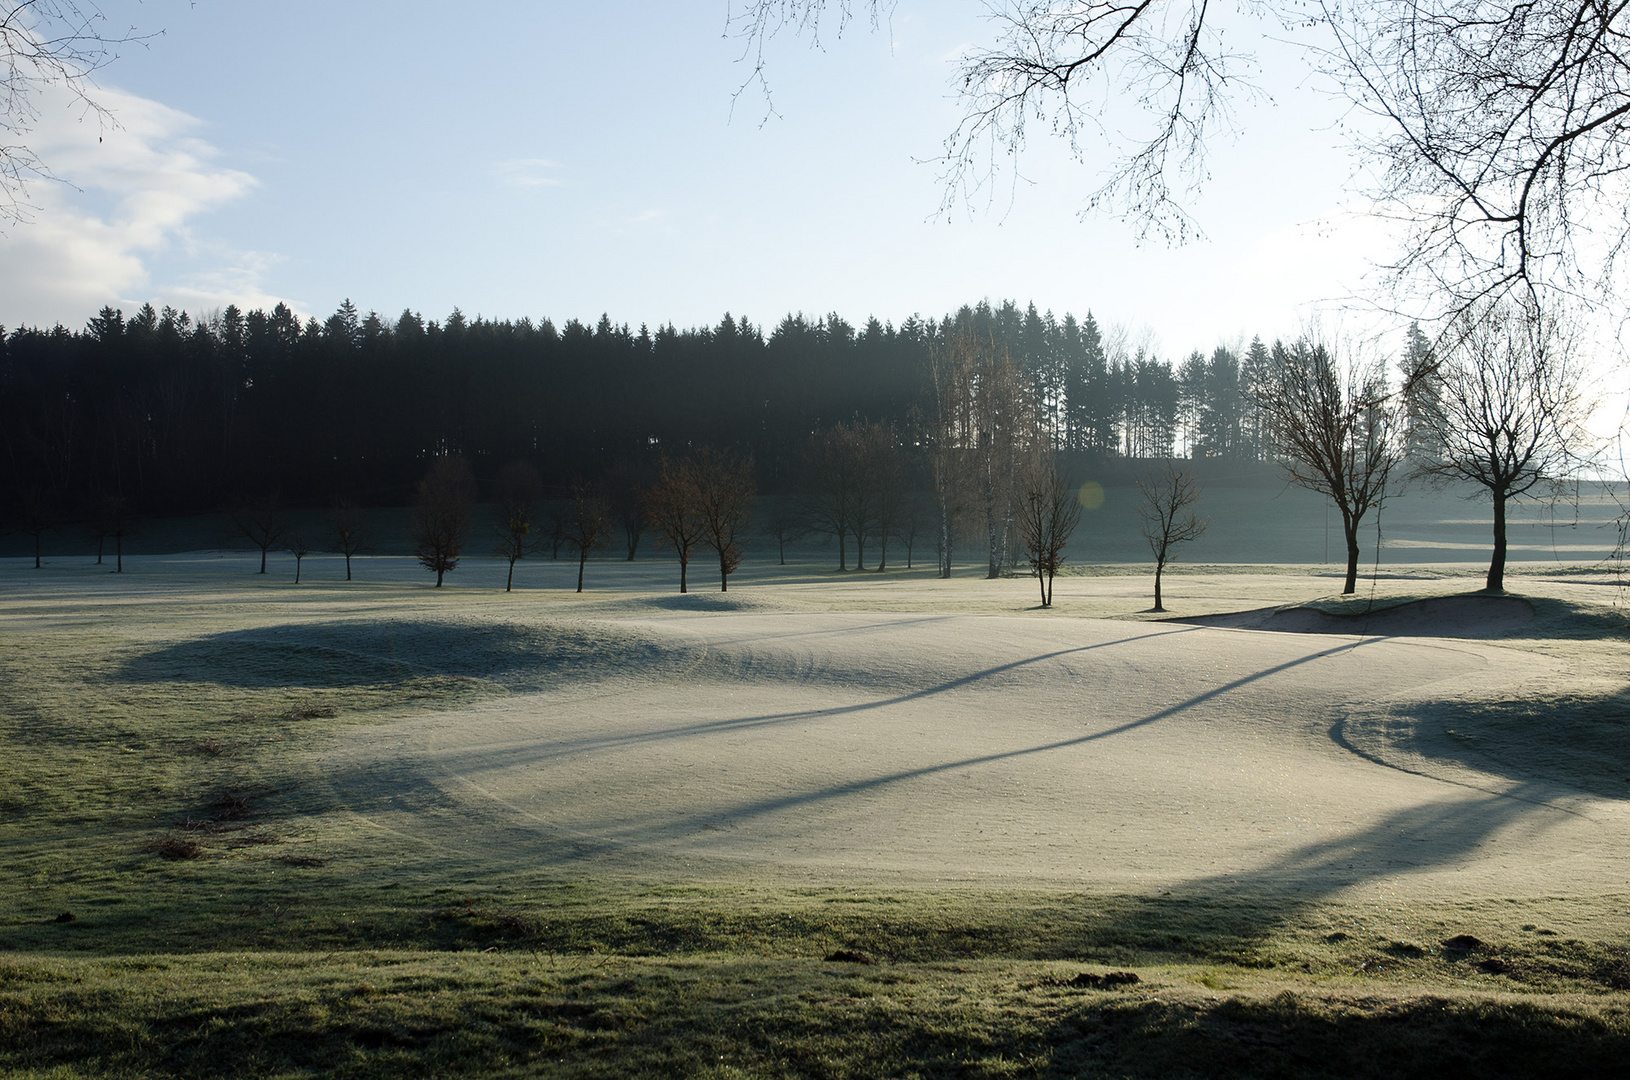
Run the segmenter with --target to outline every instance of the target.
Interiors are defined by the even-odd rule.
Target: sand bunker
[[[1437,770],[1350,743],[1342,729],[1349,712],[1518,686],[1555,670],[1555,661],[1478,642],[1247,633],[1227,628],[1055,618],[749,612],[662,615],[625,624],[628,632],[696,660],[657,678],[601,678],[353,731],[318,764],[361,829],[384,828],[435,849],[503,863],[664,876],[845,881],[986,881],[1086,888],[1280,889],[1304,895],[1513,895],[1622,889],[1630,871],[1630,817],[1625,804],[1510,772],[1481,772],[1462,764]]]
[[[1533,608],[1525,599],[1508,596],[1454,596],[1432,598],[1376,608],[1366,612],[1337,615],[1307,607],[1265,608],[1242,612],[1185,618],[1183,622],[1195,625],[1287,632],[1388,637],[1393,636],[1469,638],[1493,636],[1523,627],[1533,618]]]

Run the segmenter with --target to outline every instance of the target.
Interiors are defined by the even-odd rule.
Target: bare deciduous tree
[[[644,492],[649,485],[649,469],[624,467],[614,471],[610,479],[612,512],[622,529],[627,553],[627,561],[634,561],[639,543],[647,525]]]
[[[289,535],[285,543],[286,550],[296,558],[296,571],[295,584],[300,584],[303,559],[312,552],[312,546],[301,532],[296,532]]]
[[[426,569],[436,574],[436,588],[442,587],[444,574],[456,568],[468,536],[477,496],[475,476],[466,461],[458,454],[438,457],[417,488],[411,531],[416,556]]]
[[[1507,502],[1536,494],[1577,472],[1587,440],[1584,423],[1589,411],[1580,394],[1578,370],[1572,365],[1572,345],[1554,318],[1525,303],[1507,302],[1474,308],[1457,321],[1447,339],[1446,357],[1437,369],[1436,398],[1425,418],[1433,429],[1439,456],[1419,469],[1427,476],[1476,484],[1491,498],[1493,510],[1493,549],[1485,584],[1489,591],[1502,591],[1507,551]]]
[[[774,510],[769,516],[767,524],[769,533],[777,542],[779,565],[786,566],[786,545],[805,536],[812,530],[807,513],[797,501],[789,498],[781,498],[776,501]]]
[[[980,341],[970,329],[960,328],[946,340],[932,344],[928,354],[928,373],[933,392],[933,412],[924,419],[924,438],[930,462],[937,515],[937,543],[940,578],[951,577],[957,525],[970,484],[967,448],[972,438],[972,391]]]
[[[1029,563],[1039,582],[1042,608],[1051,607],[1053,594],[1053,580],[1065,560],[1064,551],[1069,539],[1079,522],[1082,508],[1074,485],[1067,482],[1051,460],[1045,460],[1032,469],[1025,493],[1019,504],[1019,521]]]
[[[1177,470],[1171,461],[1167,461],[1159,472],[1152,472],[1137,481],[1143,500],[1138,510],[1142,521],[1141,531],[1156,559],[1153,611],[1163,613],[1162,577],[1165,567],[1176,558],[1175,546],[1200,538],[1211,522],[1194,514],[1193,507],[1202,493],[1199,481],[1191,472]]]
[[[372,549],[370,532],[366,515],[351,502],[342,500],[334,508],[330,516],[329,532],[334,544],[333,550],[344,556],[346,565],[346,581],[352,581],[352,560],[353,556]]]
[[[920,492],[912,492],[902,498],[894,529],[893,535],[905,546],[908,571],[913,568],[914,548],[924,539],[924,535],[931,519]]]
[[[1347,557],[1343,594],[1356,592],[1359,552],[1358,532],[1363,518],[1384,503],[1392,472],[1399,460],[1399,448],[1394,435],[1396,400],[1387,394],[1384,368],[1378,363],[1342,372],[1328,347],[1302,338],[1288,347],[1276,342],[1267,376],[1258,391],[1258,401],[1291,482],[1328,496],[1341,514]]]
[[[57,517],[45,495],[36,486],[22,488],[11,525],[14,530],[32,538],[34,550],[34,569],[42,568],[42,543],[44,534],[57,526]]]
[[[115,541],[116,564],[114,573],[122,573],[122,547],[124,539],[135,534],[139,527],[139,519],[132,509],[128,499],[119,495],[103,495],[98,501],[95,511],[98,531],[102,535]]]
[[[534,530],[537,507],[542,497],[543,483],[536,469],[527,461],[517,460],[506,466],[500,475],[496,487],[498,521],[496,554],[508,561],[506,592],[512,591],[514,564],[536,549],[540,541]]]
[[[1016,365],[1007,350],[991,346],[977,355],[984,362],[976,368],[972,400],[974,479],[983,511],[988,547],[988,578],[998,578],[1008,561],[1009,526],[1020,496],[1020,479],[1035,436],[1032,407]]]
[[[690,557],[703,534],[697,487],[688,462],[671,460],[665,456],[658,461],[657,479],[646,494],[646,506],[651,525],[678,557],[680,565],[680,593],[688,592],[687,574]]]
[[[805,510],[814,527],[833,536],[837,544],[841,571],[847,571],[848,537],[857,534],[857,549],[862,542],[863,529],[858,494],[864,487],[864,450],[858,429],[855,425],[839,424],[812,437],[805,451],[804,473],[807,492]]]
[[[266,564],[268,551],[279,545],[286,528],[286,521],[279,496],[274,492],[261,498],[241,503],[231,513],[232,527],[258,548],[261,555],[259,574],[267,573]]]
[[[873,531],[878,541],[877,572],[886,572],[889,540],[895,536],[905,504],[905,474],[899,437],[892,425],[875,424],[869,426],[871,476],[870,481]]]
[[[590,553],[604,547],[611,535],[611,521],[605,500],[585,484],[577,483],[572,486],[562,521],[564,540],[578,555],[579,567],[576,592],[582,593],[586,564]]]
[[[746,527],[751,506],[756,496],[756,483],[752,458],[701,446],[690,457],[689,468],[695,485],[697,510],[702,526],[702,541],[718,555],[721,577],[721,591],[727,591],[729,575],[738,568],[743,552],[738,540]]]
[[[929,353],[929,373],[934,392],[934,413],[925,432],[940,515],[941,577],[949,577],[956,518],[960,510],[969,509],[980,518],[986,536],[987,577],[998,578],[1008,561],[1011,527],[1021,496],[1023,470],[1038,441],[1032,397],[1010,354],[988,335],[964,324],[952,330]]]

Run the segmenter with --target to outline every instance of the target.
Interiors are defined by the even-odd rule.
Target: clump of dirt
[[[826,962],[851,963],[861,965],[871,965],[875,963],[875,959],[864,953],[852,950],[840,949],[829,954],[824,958]]]
[[[259,795],[224,788],[214,793],[205,801],[202,815],[190,815],[175,823],[171,832],[146,842],[141,849],[169,860],[197,859],[206,853],[200,837],[224,836],[227,848],[279,843],[281,838],[263,830],[249,831],[245,821],[258,814],[253,799]]]
[[[203,853],[202,845],[191,837],[168,834],[149,840],[143,845],[142,850],[172,861],[199,859]]]
[[[1468,934],[1461,934],[1447,939],[1442,942],[1443,947],[1447,953],[1464,955],[1485,948],[1485,943],[1475,936]]]
[[[1121,970],[1102,973],[1081,972],[1069,979],[1054,980],[1054,985],[1076,988],[1099,989],[1111,989],[1138,984],[1141,980],[1135,972]]]

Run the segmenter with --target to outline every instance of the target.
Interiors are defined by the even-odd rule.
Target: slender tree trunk
[[[728,575],[727,560],[723,550],[719,554],[721,577],[721,592],[727,591],[728,587]]]
[[[1359,520],[1343,512],[1343,527],[1347,548],[1347,567],[1343,591],[1343,595],[1355,594],[1360,552],[1358,538]]]
[[[939,575],[943,580],[952,577],[952,544],[953,540],[949,499],[942,496],[940,505],[941,529],[940,562]]]
[[[508,573],[506,584],[506,593],[512,591],[513,571],[515,561],[512,557],[509,562]]]
[[[435,587],[439,589],[442,587],[444,571],[439,567],[437,570],[437,579]]]
[[[348,551],[345,556],[346,560],[346,565],[347,575],[346,579],[348,582],[352,580],[351,555]]]
[[[303,559],[297,556],[297,568],[295,584],[299,585],[301,577],[301,570]]]
[[[1157,560],[1157,565],[1154,586],[1154,603],[1153,612],[1163,612],[1167,609],[1163,608],[1162,596],[1162,577],[1164,560]]]
[[[580,594],[583,590],[583,584],[587,555],[587,547],[580,548],[579,572],[576,591]]]
[[[681,572],[680,592],[683,594],[688,592],[687,585],[688,552],[680,551],[679,557]]]
[[[989,477],[987,467],[987,480],[985,494],[985,507],[987,524],[988,566],[987,579],[997,579],[1000,575],[1000,539],[995,507],[996,497],[993,482]]]
[[[1493,592],[1503,592],[1503,580],[1507,553],[1506,498],[1503,492],[1493,491],[1493,535],[1494,541],[1491,559],[1486,581],[1486,590]]]
[[[42,566],[41,561],[42,534],[36,531],[35,536],[35,555],[34,568],[39,570]]]
[[[267,547],[261,547],[261,560],[259,573],[264,575],[267,571]]]
[[[122,536],[116,536],[116,573],[122,573]]]

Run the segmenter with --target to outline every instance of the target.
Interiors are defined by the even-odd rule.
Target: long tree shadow
[[[525,749],[512,746],[463,752],[447,762],[449,770],[467,775],[557,760],[563,757],[650,743],[667,742],[852,715],[914,703],[975,685],[1021,668],[1060,658],[1198,630],[1187,628],[1056,650],[992,666],[913,692],[846,705],[754,715],[651,728],[637,732],[541,741]],[[1101,730],[1039,744],[868,777],[818,790],[792,793],[731,810],[729,817],[750,818],[828,800],[845,798],[904,781],[1085,745],[1155,724],[1269,677],[1365,646],[1365,641],[1339,645],[1256,671],[1147,715]]]
[[[722,827],[753,829],[769,819],[822,805],[851,801],[900,784],[1066,750],[1112,738],[1165,721],[1259,681],[1364,646],[1347,643],[1252,672],[1151,713],[1113,726],[1061,739],[869,776],[725,805],[714,802],[691,809],[653,808],[641,815],[582,828],[540,857],[572,864],[652,845],[685,844]],[[865,711],[914,701],[971,685],[1001,672],[1059,657],[1121,643],[1108,642],[1038,655],[990,667],[911,694],[827,709],[739,717],[617,736],[597,736],[534,745],[470,748],[439,757],[433,766],[402,761],[329,775],[332,786],[360,814],[409,810],[424,799],[440,802],[443,781],[435,780],[425,769],[484,793],[485,773],[555,763],[570,756],[650,742],[687,739]],[[516,833],[515,842],[522,849],[539,843],[537,835],[528,826]],[[504,829],[501,813],[486,827]]]
[[[1630,798],[1630,688],[1602,689],[1596,687],[1495,699],[1461,698],[1412,702],[1369,713],[1360,712],[1332,731],[1333,740],[1381,765],[1411,771],[1407,761],[1419,760],[1522,781],[1539,779],[1596,796],[1620,800]]]

